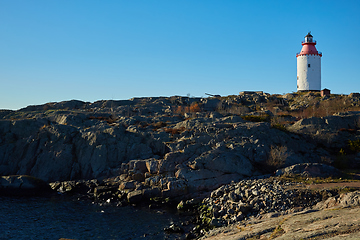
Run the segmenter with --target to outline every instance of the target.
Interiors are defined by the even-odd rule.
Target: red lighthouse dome
[[[313,37],[310,32],[305,36],[305,41],[302,41],[302,46],[303,46],[300,53],[297,53],[296,57],[303,55],[319,55],[321,58],[322,54],[322,53],[317,51],[316,46],[315,48],[316,42],[317,41],[313,41]]]

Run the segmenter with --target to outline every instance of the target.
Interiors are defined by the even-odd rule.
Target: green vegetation
[[[270,239],[274,239],[284,234],[285,232],[281,225],[288,219],[286,218],[285,218],[281,220],[278,225],[272,233],[269,238]]]
[[[278,123],[276,124],[272,124],[271,127],[282,131],[284,132],[288,132],[288,131],[285,126],[285,125]]]
[[[269,157],[265,163],[268,169],[272,172],[282,167],[289,155],[287,152],[287,147],[285,146],[271,146],[271,149],[269,153]]]
[[[341,148],[339,151],[333,164],[333,166],[339,169],[347,169],[349,166],[349,161],[346,155],[346,154],[345,150]]]
[[[280,176],[279,179],[284,181],[301,183],[308,184],[314,184],[331,183],[350,182],[356,181],[360,181],[360,180],[354,180],[354,174],[360,171],[354,170],[347,170],[342,172],[341,177],[330,177],[326,178],[314,177],[306,177],[299,175],[295,175],[290,177],[288,176]]]
[[[183,127],[179,127],[181,128],[164,128],[164,131],[167,133],[171,133],[172,135],[179,134],[185,131],[186,129]]]
[[[360,152],[360,139],[356,139],[358,140],[349,140],[348,143],[349,149],[353,152]]]
[[[200,205],[198,209],[199,213],[200,213],[201,227],[201,228],[205,230],[209,230],[214,228],[215,227],[211,225],[212,215],[212,210],[206,205]]]

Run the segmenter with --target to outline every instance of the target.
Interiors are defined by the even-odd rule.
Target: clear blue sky
[[[360,1],[331,1],[287,1],[193,0],[75,0],[0,0],[0,109],[18,109],[26,106],[75,99],[91,102],[104,99],[128,99],[133,97],[154,96],[190,95],[196,97],[206,96],[205,93],[231,95],[246,90],[260,90],[270,93],[286,93],[296,91],[296,53],[301,50],[301,42],[310,30],[317,43],[316,48],[322,52],[322,88],[329,88],[334,93],[360,92],[359,76],[360,62]]]

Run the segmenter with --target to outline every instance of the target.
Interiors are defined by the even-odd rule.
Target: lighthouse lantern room
[[[302,46],[301,52],[296,54],[297,60],[297,91],[321,91],[321,61],[322,53],[317,51],[315,46],[317,42],[313,40],[313,37],[310,32],[305,36],[305,41],[302,41]]]

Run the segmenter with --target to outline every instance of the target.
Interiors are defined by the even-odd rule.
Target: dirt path
[[[354,181],[352,182],[344,182],[330,183],[312,184],[299,184],[293,185],[290,187],[288,188],[305,189],[318,190],[327,189],[346,188],[344,187],[352,188],[356,188],[360,189],[360,181]]]

